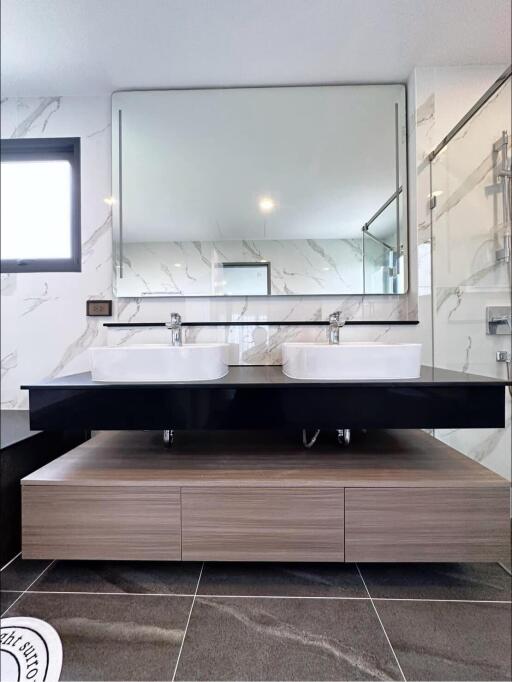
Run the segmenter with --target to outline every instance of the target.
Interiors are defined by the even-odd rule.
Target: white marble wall
[[[499,233],[503,226],[503,216],[499,213],[502,199],[493,186],[492,146],[504,128],[510,128],[510,86],[493,99],[459,134],[433,164],[433,190],[439,192],[434,217],[432,241],[429,204],[430,184],[429,154],[453,126],[504,70],[503,65],[488,67],[417,69],[410,80],[410,90],[414,95],[416,183],[410,192],[415,194],[418,226],[418,286],[422,341],[426,348],[433,336],[433,361],[436,366],[490,376],[505,377],[506,367],[495,362],[495,350],[511,347],[511,337],[485,335],[485,309],[487,305],[510,305],[510,266],[496,262],[495,252],[500,240]],[[506,429],[435,430],[436,437],[510,479],[511,445],[511,400],[507,394]],[[432,317],[432,296],[435,308]],[[431,282],[431,259],[433,278]]]
[[[110,107],[108,98],[67,98],[50,97],[31,99],[6,99],[1,102],[1,132],[3,138],[78,136],[82,136],[82,250],[83,265],[81,273],[35,273],[2,275],[1,325],[2,329],[1,363],[2,383],[2,408],[23,408],[27,406],[27,395],[19,389],[20,384],[34,379],[69,373],[84,367],[84,349],[95,343],[102,343],[104,330],[97,318],[85,318],[85,303],[88,298],[111,297],[112,269],[111,229],[110,210],[103,200],[110,192]]]
[[[26,408],[28,396],[18,388],[22,383],[87,370],[89,366],[87,349],[92,345],[128,343],[161,336],[161,330],[125,329],[107,332],[102,325],[103,319],[85,317],[85,303],[88,298],[112,298],[112,239],[110,210],[103,200],[111,194],[110,159],[110,99],[106,97],[50,97],[25,99],[7,98],[1,102],[1,137],[81,136],[82,142],[82,233],[83,265],[81,273],[53,273],[2,275],[2,353],[1,358],[2,390],[2,408]],[[413,286],[406,296],[321,296],[217,299],[205,298],[155,299],[130,298],[114,300],[114,318],[123,321],[161,321],[167,319],[171,310],[178,310],[188,321],[235,320],[258,321],[258,326],[215,328],[189,328],[187,337],[200,339],[227,338],[234,343],[232,361],[245,364],[280,363],[280,342],[290,339],[315,339],[326,333],[324,329],[303,327],[274,327],[264,324],[271,320],[305,320],[324,319],[339,306],[353,319],[405,320],[417,318],[416,293]],[[418,332],[417,326],[346,327],[345,338],[370,340],[385,338],[394,341],[416,339]]]

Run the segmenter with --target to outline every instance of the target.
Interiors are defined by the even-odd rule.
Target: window
[[[80,230],[80,138],[46,138],[42,139],[1,140],[1,272],[81,271]]]

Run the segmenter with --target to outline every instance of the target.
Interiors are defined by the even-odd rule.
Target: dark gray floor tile
[[[201,563],[177,562],[111,562],[89,561],[59,561],[52,566],[31,589],[37,591],[76,592],[98,592],[165,594],[195,594]]]
[[[191,597],[170,597],[115,595],[70,595],[26,593],[8,612],[8,616],[30,616],[49,622],[57,631],[63,643],[63,668],[60,680],[100,681],[107,682],[114,680],[144,680],[163,681],[171,680],[192,601]]]
[[[503,681],[511,679],[511,604],[464,603],[407,601],[377,601],[376,605],[407,680],[464,681],[475,680],[498,680]]]
[[[359,566],[371,596],[375,598],[447,599],[511,600],[511,577],[497,564],[453,564],[360,564]]]
[[[299,599],[218,598],[198,597],[195,602],[176,676],[180,680],[351,680],[400,679],[399,670],[371,604],[368,600],[331,600]]]
[[[21,592],[0,592],[0,614],[3,614],[6,609],[20,596]],[[7,616],[11,614],[6,614]]]
[[[25,560],[19,557],[0,572],[0,588],[3,590],[17,590],[24,591],[41,573],[52,561],[29,560]]]
[[[263,596],[316,596],[339,597],[366,597],[367,594],[356,567],[352,564],[276,563],[209,563],[205,565],[198,593],[204,595]]]

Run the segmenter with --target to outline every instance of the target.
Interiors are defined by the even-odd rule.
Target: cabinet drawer
[[[182,493],[182,559],[187,560],[320,561],[344,561],[344,494],[342,489],[278,488],[183,488]]]
[[[180,560],[181,552],[180,493],[179,488],[117,486],[60,486],[24,485],[22,489],[22,549],[24,558],[59,559]]]
[[[507,488],[496,487],[485,489],[438,488],[434,489],[422,488],[346,489],[345,557],[348,562],[392,562],[396,561],[413,562],[430,561],[451,562],[503,560],[508,555],[510,538],[509,513],[509,492]]]

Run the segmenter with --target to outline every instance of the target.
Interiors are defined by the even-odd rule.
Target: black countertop
[[[124,383],[96,382],[92,380],[90,372],[75,374],[21,386],[22,389],[91,389],[112,388],[123,389],[137,387],[141,388],[158,386],[183,387],[190,388],[195,386],[206,387],[234,388],[242,386],[259,387],[272,386],[297,388],[303,386],[398,386],[475,386],[488,385],[501,386],[512,385],[512,382],[491,377],[462,373],[434,367],[422,366],[420,378],[400,380],[306,380],[289,378],[283,374],[281,366],[232,366],[224,377],[215,380],[176,382],[128,382]]]

